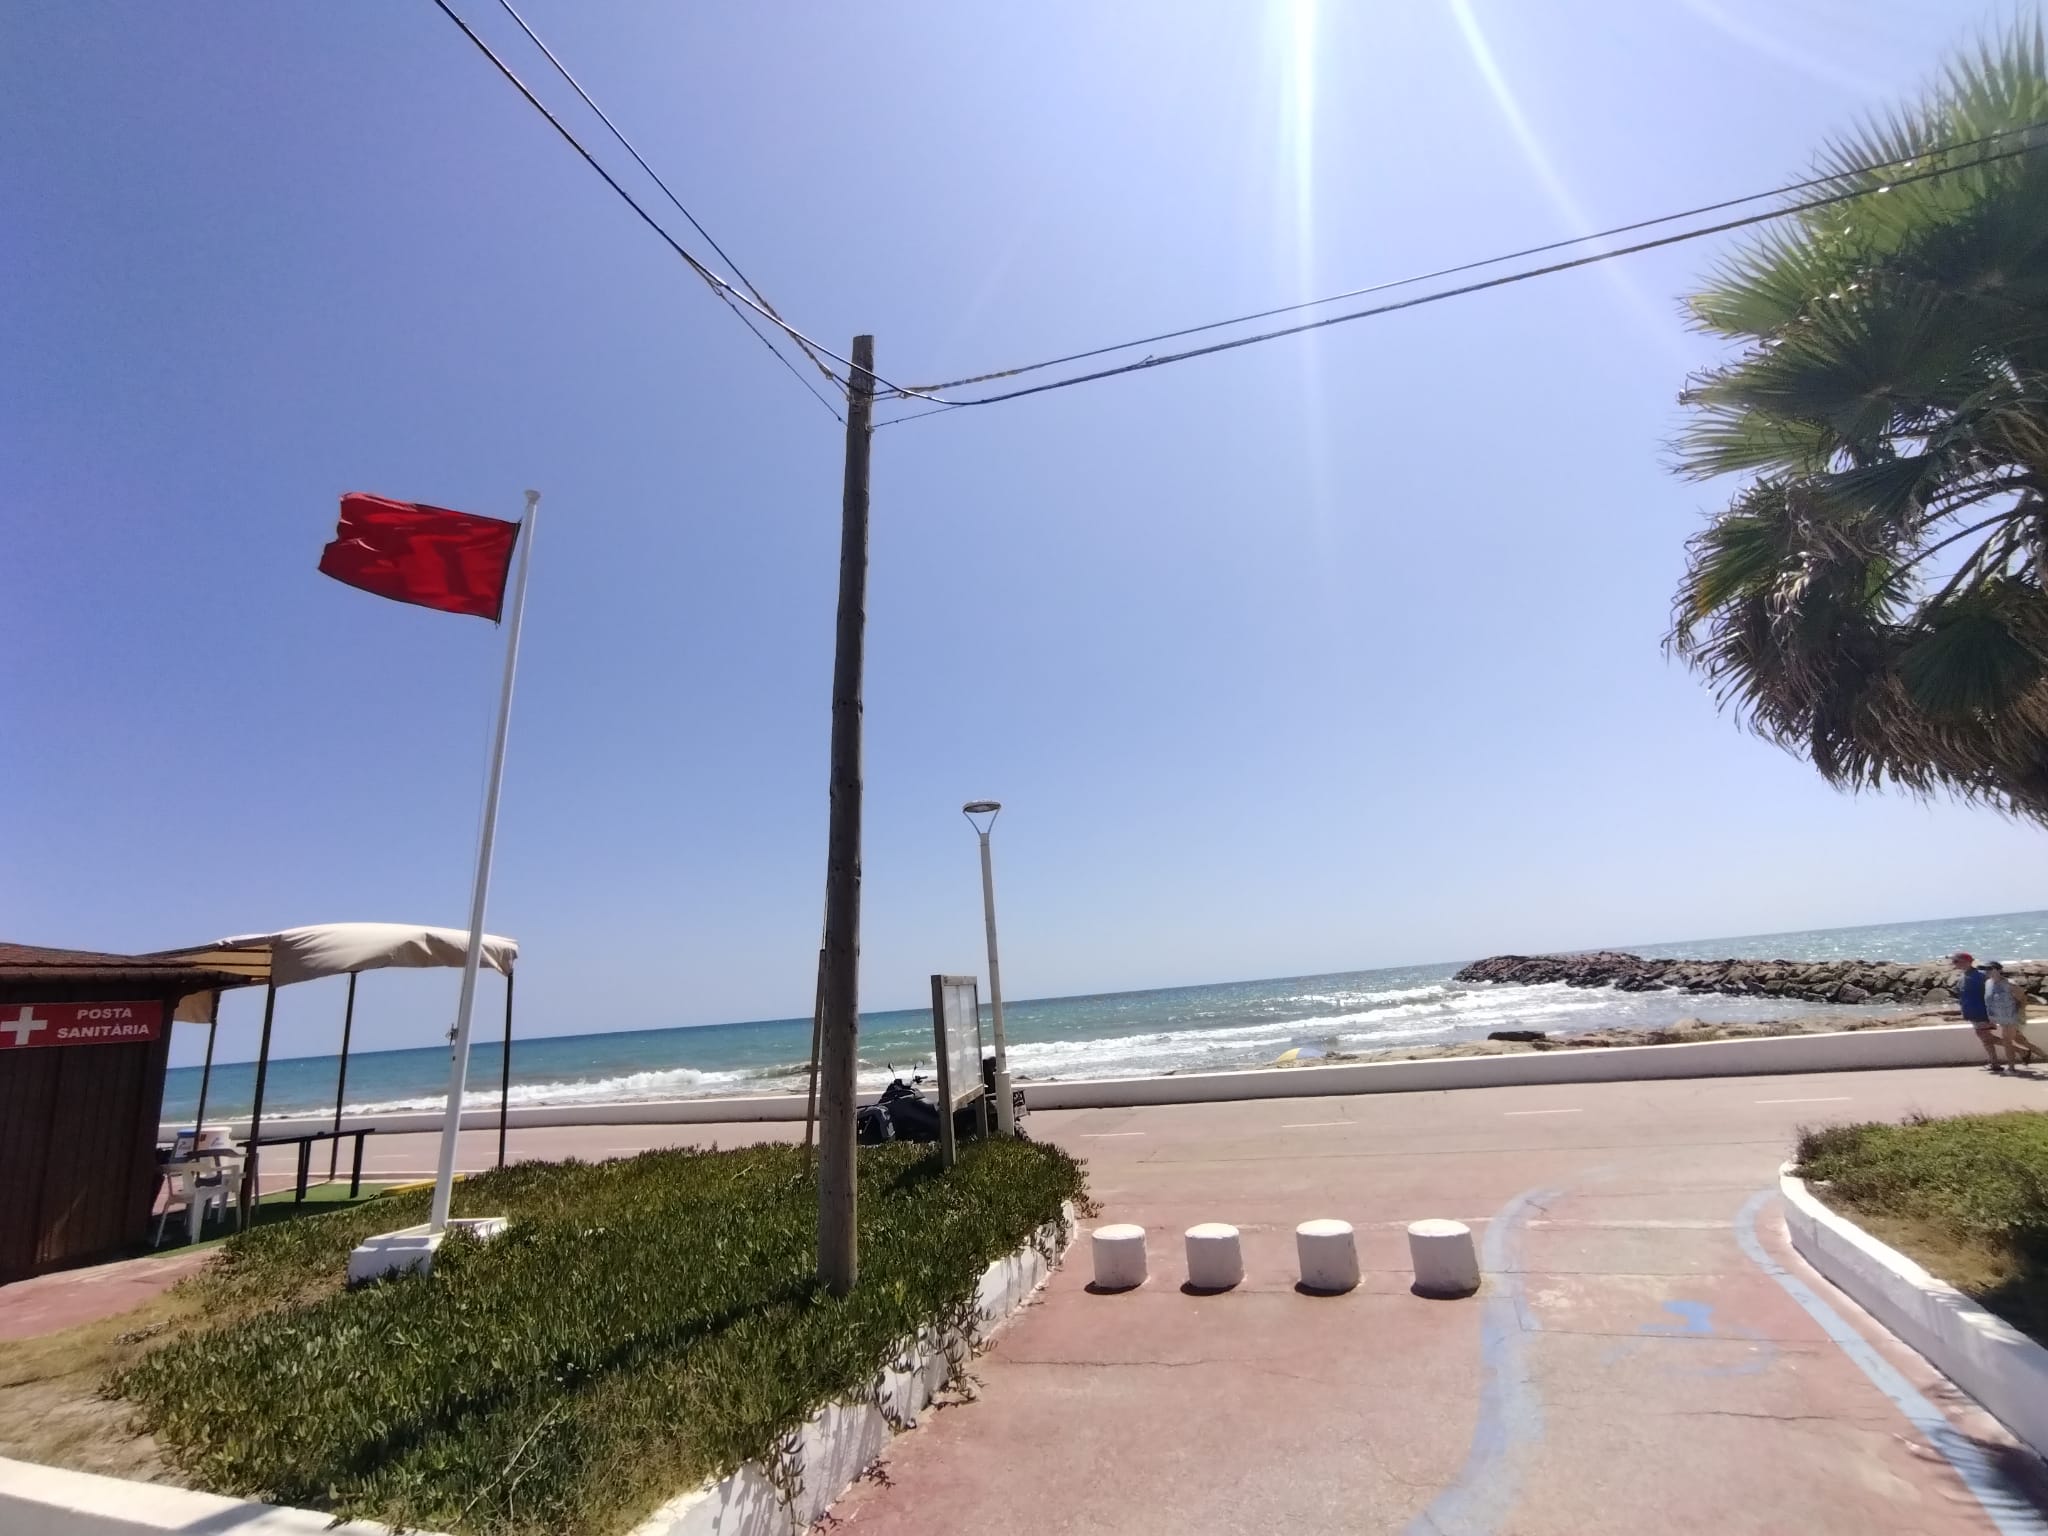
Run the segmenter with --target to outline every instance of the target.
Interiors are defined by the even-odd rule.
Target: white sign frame
[[[977,976],[931,975],[934,1032],[940,1115],[939,1135],[943,1166],[950,1169],[958,1159],[953,1119],[959,1107],[985,1098],[982,1070],[984,1043],[982,1036]],[[966,1082],[955,1082],[956,1068],[966,1068],[969,1058],[954,1061],[954,1055],[972,1047],[972,1067]]]

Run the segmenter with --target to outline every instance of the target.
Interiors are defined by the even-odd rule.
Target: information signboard
[[[933,975],[931,981],[940,1110],[940,1139],[943,1164],[950,1168],[955,1160],[954,1114],[959,1107],[978,1101],[985,1092],[982,1076],[982,1041],[977,977]]]

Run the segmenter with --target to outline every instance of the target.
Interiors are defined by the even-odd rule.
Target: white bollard
[[[1244,1275],[1238,1228],[1224,1223],[1202,1223],[1186,1230],[1185,1239],[1188,1285],[1199,1290],[1226,1290],[1242,1282]]]
[[[1301,1223],[1296,1229],[1300,1280],[1303,1287],[1312,1291],[1334,1294],[1350,1290],[1359,1283],[1360,1271],[1353,1229],[1350,1223],[1334,1219],[1317,1219]]]
[[[1147,1259],[1144,1228],[1130,1224],[1114,1224],[1097,1228],[1092,1235],[1095,1288],[1104,1291],[1126,1290],[1142,1285],[1147,1277]]]
[[[1466,1224],[1446,1219],[1430,1219],[1413,1222],[1408,1227],[1409,1246],[1415,1275],[1414,1289],[1417,1293],[1437,1297],[1460,1297],[1472,1294],[1480,1286],[1480,1270],[1472,1234]]]

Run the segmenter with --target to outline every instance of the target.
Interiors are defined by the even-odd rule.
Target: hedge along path
[[[503,1536],[622,1531],[671,1496],[753,1457],[771,1461],[777,1441],[823,1402],[861,1391],[910,1335],[967,1311],[982,1271],[1084,1196],[1082,1165],[1055,1148],[1015,1140],[973,1144],[950,1175],[924,1149],[890,1144],[860,1153],[862,1284],[837,1301],[813,1284],[816,1188],[796,1147],[654,1152],[612,1163],[519,1164],[457,1186],[464,1211],[508,1214],[513,1227],[492,1244],[451,1240],[430,1277],[407,1276],[346,1293],[335,1288],[349,1249],[364,1236],[425,1216],[425,1191],[236,1238],[214,1268],[190,1282],[229,1322],[171,1341],[115,1380],[178,1467],[205,1489],[419,1528]]]
[[[1863,1123],[1806,1130],[1798,1144],[1798,1170],[1826,1203],[1850,1214],[1877,1238],[1891,1244],[2042,1343],[2048,1344],[2048,1113],[2026,1110],[1943,1118],[1913,1117],[1901,1124]]]

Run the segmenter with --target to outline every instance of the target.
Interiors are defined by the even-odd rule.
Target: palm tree
[[[1695,376],[1680,399],[1694,412],[1678,443],[1680,471],[1694,477],[1745,476],[1733,499],[1690,544],[1667,644],[1758,732],[1808,759],[1831,783],[1850,790],[1893,783],[1923,794],[1942,789],[2048,824],[2048,219],[2048,71],[2038,22],[1956,63],[1928,99],[1822,151],[1829,191],[1868,193],[1797,215],[1724,263],[1687,305],[1699,329],[1741,345],[1733,360]]]

